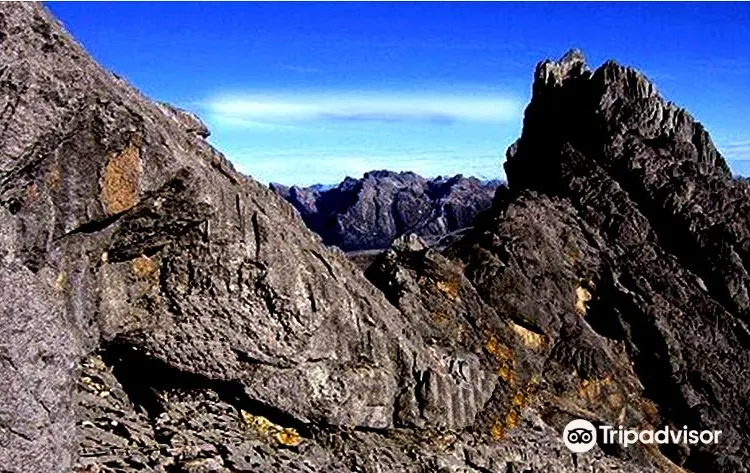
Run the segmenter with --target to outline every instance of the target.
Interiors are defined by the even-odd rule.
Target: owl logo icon
[[[563,440],[568,449],[577,453],[583,453],[592,449],[596,443],[596,429],[594,425],[583,419],[577,419],[570,422],[565,428],[563,434]]]

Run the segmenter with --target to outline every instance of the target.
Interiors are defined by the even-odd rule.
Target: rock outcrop
[[[750,361],[748,330],[748,251],[750,243],[750,188],[745,180],[733,180],[726,164],[713,145],[706,130],[685,111],[662,99],[642,73],[609,62],[590,73],[579,54],[569,54],[559,63],[542,62],[536,73],[534,97],[526,112],[523,135],[509,155],[506,169],[511,188],[519,198],[496,208],[508,223],[519,219],[508,216],[526,199],[563,206],[556,221],[574,218],[557,244],[546,246],[560,257],[569,251],[569,286],[584,285],[589,294],[584,320],[607,344],[624,348],[640,384],[642,397],[654,403],[658,410],[657,423],[724,431],[724,437],[719,445],[666,452],[673,461],[693,471],[746,471],[750,449],[747,399],[750,387],[740,368]],[[467,269],[476,285],[485,288],[488,300],[509,299],[508,288],[497,275],[492,281],[480,274],[486,263],[475,260]],[[550,323],[525,310],[518,315],[536,326],[550,327]],[[501,227],[491,223],[484,235],[471,244],[494,253],[482,240]],[[546,252],[542,245],[534,247],[540,270],[550,262],[538,257]],[[585,237],[566,248],[566,239],[578,232]],[[564,279],[558,279],[553,286],[562,289]],[[527,278],[534,266],[525,266]],[[505,251],[494,254],[505,260]]]
[[[412,233],[417,234],[431,244],[437,243],[441,238],[471,226],[476,216],[490,207],[495,190],[499,183],[494,181],[484,182],[472,177],[467,178],[460,175],[448,178],[427,179],[410,172],[373,171],[367,173],[360,179],[347,178],[337,186],[329,189],[289,187],[271,183],[271,188],[291,203],[300,213],[307,226],[320,235],[326,244],[336,246],[347,252],[385,249],[399,236]]]
[[[472,231],[440,256],[414,248],[389,250],[367,273],[403,312],[420,321],[435,310],[436,299],[413,283],[433,268],[449,268],[443,257],[458,267],[466,293],[456,293],[457,301],[481,300],[482,309],[490,308],[510,323],[527,349],[514,353],[516,386],[536,380],[536,404],[543,420],[561,429],[573,414],[595,423],[643,429],[665,427],[723,431],[719,444],[619,449],[606,454],[638,464],[649,463],[664,471],[745,472],[750,459],[746,367],[750,362],[748,321],[750,187],[745,179],[734,179],[702,126],[683,110],[663,100],[643,74],[610,62],[591,72],[579,52],[573,51],[558,62],[546,61],[537,66],[532,99],[526,111],[522,136],[508,151],[506,167],[509,188],[499,188],[492,210],[477,221]],[[481,314],[479,307],[458,309],[460,314]],[[506,345],[513,350],[519,340]]]
[[[473,230],[442,253],[414,236],[401,237],[365,273],[372,283],[338,250],[326,247],[282,197],[238,172],[204,140],[207,130],[192,114],[148,100],[122,80],[98,67],[39,3],[0,4],[0,353],[0,471],[389,472],[745,472],[748,461],[748,383],[742,378],[748,362],[747,298],[748,184],[732,179],[705,131],[684,112],[664,102],[640,73],[609,63],[590,73],[579,54],[539,65],[522,137],[509,153],[507,166],[510,188],[501,187]],[[579,456],[568,451],[560,438],[561,426],[574,417],[633,426],[686,425],[725,431],[719,446],[665,449],[600,447]]]
[[[381,462],[381,456],[366,447],[401,422],[397,400],[413,404],[417,393],[405,391],[414,378],[411,370],[433,365],[438,372],[449,374],[424,340],[340,252],[326,249],[286,202],[270,190],[236,172],[228,161],[202,139],[207,133],[191,115],[146,99],[122,80],[98,67],[39,4],[3,4],[0,11],[0,204],[0,282],[4,288],[0,298],[0,430],[0,470],[15,471],[214,469],[218,465],[237,471],[298,471],[304,463],[318,471],[350,470],[349,462]],[[346,460],[323,442],[349,442],[337,429],[359,429],[363,456]],[[275,448],[292,448],[276,456]]]

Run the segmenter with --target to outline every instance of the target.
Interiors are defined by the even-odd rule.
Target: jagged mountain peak
[[[461,175],[428,179],[411,172],[397,172],[380,170],[365,173],[361,179],[347,178],[334,188],[322,191],[312,188],[287,188],[275,185],[273,189],[295,206],[308,226],[322,237],[326,244],[337,246],[346,251],[382,250],[388,247],[395,238],[408,233],[415,233],[432,242],[463,228],[469,227],[477,214],[489,208],[497,182],[482,182],[475,178],[466,178]]]
[[[540,93],[544,88],[553,87],[559,87],[567,80],[589,75],[590,73],[583,53],[577,49],[570,49],[559,61],[546,60],[539,63],[536,68],[534,76],[533,89],[534,93]]]
[[[424,178],[411,171],[401,171],[379,170],[367,171],[369,172],[364,173],[363,178],[365,180],[391,179],[395,179],[407,181],[412,180],[420,180]]]
[[[643,74],[635,69],[609,61],[590,73],[578,54],[560,62],[544,61],[537,67],[532,98],[525,112],[523,133],[517,142],[508,149],[505,168],[510,188],[552,189],[563,172],[560,160],[556,158],[562,147],[569,146],[585,153],[596,153],[598,163],[606,168],[632,161],[633,155],[607,159],[607,150],[612,147],[634,146],[636,141],[654,150],[669,147],[675,159],[663,162],[663,164],[679,161],[687,167],[691,162],[695,167],[695,172],[721,175],[722,179],[732,176],[728,166],[715,147],[704,127],[687,112],[662,98],[651,81]]]
[[[721,445],[690,447],[682,453],[664,451],[670,460],[690,471],[747,471],[741,464],[748,455],[747,407],[741,404],[749,388],[732,367],[747,364],[750,316],[750,218],[750,190],[745,180],[733,179],[725,162],[712,143],[709,134],[689,113],[662,98],[645,74],[609,61],[590,74],[567,73],[562,65],[546,62],[540,67],[555,77],[540,76],[525,114],[522,136],[509,150],[505,167],[510,190],[497,199],[489,217],[478,223],[476,231],[455,245],[450,254],[464,262],[468,276],[489,303],[517,313],[519,320],[563,344],[574,321],[566,318],[565,311],[554,307],[560,298],[580,302],[579,310],[587,324],[575,337],[595,332],[592,347],[606,340],[625,344],[628,360],[610,358],[605,373],[631,364],[633,371],[615,383],[643,385],[632,394],[658,407],[659,419],[652,422],[721,430],[727,435]],[[545,292],[543,305],[507,303],[523,300]],[[528,235],[528,243],[518,243],[511,235]],[[590,359],[602,361],[607,350],[603,345],[601,354]]]

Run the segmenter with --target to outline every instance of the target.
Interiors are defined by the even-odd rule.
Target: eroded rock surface
[[[280,196],[234,170],[228,161],[205,142],[206,128],[191,114],[148,100],[122,80],[98,67],[39,4],[0,4],[0,383],[0,470],[16,472],[110,471],[265,472],[634,472],[679,471],[743,472],[747,461],[747,385],[741,377],[747,362],[746,183],[733,181],[707,135],[685,112],[663,102],[639,73],[610,63],[590,74],[578,54],[539,66],[523,134],[507,160],[511,189],[499,188],[491,211],[476,222],[476,229],[442,253],[414,237],[402,237],[366,272],[373,284],[338,250],[327,248]],[[722,428],[727,436],[717,448],[594,450],[582,456],[569,453],[559,437],[563,425],[574,417],[635,426],[671,424]]]
[[[648,80],[636,71],[608,62],[594,72],[588,72],[580,57],[572,53],[556,68],[545,62],[538,67],[534,98],[526,113],[523,134],[505,165],[512,190],[539,192],[539,200],[561,200],[572,207],[579,223],[569,226],[571,232],[578,228],[585,234],[591,251],[579,243],[574,251],[578,271],[573,275],[588,286],[590,310],[583,316],[590,328],[625,349],[647,398],[658,406],[658,423],[724,431],[720,445],[669,454],[672,459],[695,471],[745,471],[748,456],[747,399],[750,388],[740,367],[748,364],[748,258],[750,188],[745,180],[733,180],[726,164],[714,147],[705,129],[683,110],[663,100]],[[475,277],[474,281],[495,297],[507,299],[497,281]]]
[[[0,423],[7,439],[0,443],[2,467],[14,471],[65,471],[77,464],[80,468],[127,467],[165,468],[171,453],[162,449],[155,422],[168,401],[149,395],[170,389],[232,392],[235,409],[265,413],[292,426],[320,425],[354,429],[387,430],[398,420],[394,407],[403,383],[398,354],[409,353],[419,360],[426,349],[420,334],[404,323],[400,313],[338,252],[326,249],[298,218],[293,209],[272,191],[241,175],[202,139],[205,134],[193,119],[178,110],[148,100],[117,77],[99,68],[39,5],[2,5],[2,104],[0,152],[2,283],[8,289],[1,294],[3,372]],[[85,388],[82,360],[97,353],[105,365],[99,384],[103,393],[125,392],[116,407],[76,404],[74,393]],[[140,438],[157,435],[139,447],[128,428],[116,428],[106,443],[95,421],[119,422],[111,412],[120,412]],[[138,466],[119,457],[125,447],[137,450]]]
[[[537,67],[533,98],[527,109],[522,137],[509,149],[506,169],[510,188],[499,188],[492,210],[476,222],[474,230],[439,256],[419,251],[400,257],[396,247],[368,270],[368,275],[407,313],[430,314],[437,300],[410,282],[444,257],[461,269],[471,291],[482,301],[479,305],[516,325],[515,332],[527,348],[513,357],[525,379],[536,380],[536,406],[545,421],[560,428],[574,415],[594,422],[642,429],[668,427],[723,431],[719,444],[655,448],[607,449],[607,454],[635,464],[649,463],[664,471],[744,472],[748,461],[748,385],[744,366],[748,366],[747,243],[750,230],[747,220],[750,198],[747,181],[734,179],[704,129],[686,112],[663,100],[643,74],[610,62],[591,72],[577,50],[557,62],[545,61]],[[518,348],[518,340],[500,346]],[[482,313],[474,307],[466,313]]]

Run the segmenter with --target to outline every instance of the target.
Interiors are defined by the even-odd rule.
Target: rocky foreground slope
[[[413,233],[432,243],[439,241],[442,237],[471,226],[476,216],[491,206],[493,196],[499,182],[484,182],[472,177],[458,175],[448,178],[427,179],[411,172],[372,171],[365,174],[361,179],[347,178],[337,186],[329,189],[290,187],[272,183],[270,188],[280,194],[298,210],[308,227],[320,235],[326,244],[336,246],[346,251],[374,250],[387,248],[398,236]]]
[[[663,101],[640,73],[610,62],[591,73],[578,53],[538,65],[522,137],[509,151],[506,169],[510,187],[497,190],[492,209],[476,221],[475,229],[443,253],[426,247],[417,237],[398,240],[363,276],[339,251],[325,247],[280,196],[239,173],[203,140],[207,130],[190,115],[151,101],[94,63],[39,4],[2,3],[0,7],[0,460],[2,472],[90,471],[403,472],[746,472],[750,457],[748,396],[750,193],[747,182],[733,180],[704,129],[685,112]],[[598,448],[582,455],[570,453],[560,440],[561,427],[574,417],[635,427],[671,425],[724,430],[719,446]]]

